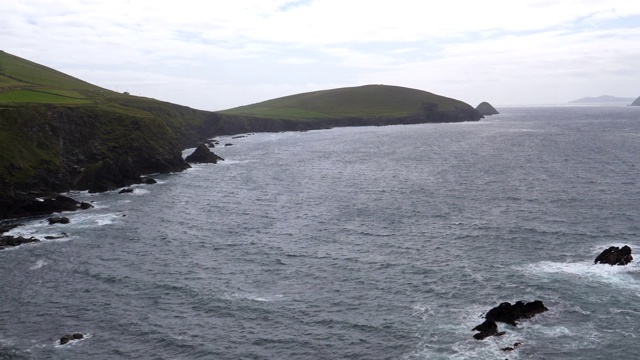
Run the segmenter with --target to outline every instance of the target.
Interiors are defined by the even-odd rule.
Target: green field
[[[84,97],[75,91],[69,90],[61,90],[57,91],[51,90],[48,91],[44,90],[12,90],[10,91],[0,92],[0,104],[5,103],[29,103],[52,104],[89,104],[94,102]],[[68,95],[63,95],[58,93],[65,93]],[[69,96],[70,93],[76,96]]]

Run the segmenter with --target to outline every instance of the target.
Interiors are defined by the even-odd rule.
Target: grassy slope
[[[363,86],[311,92],[274,99],[259,103],[221,111],[222,114],[260,117],[265,118],[292,119],[298,120],[355,117],[396,117],[407,116],[418,112],[421,105],[425,103],[435,103],[439,105],[439,109],[446,111],[465,104],[457,100],[418,90],[396,86],[378,85],[367,85]]]
[[[154,171],[151,167],[144,169],[144,160],[154,157],[167,158],[174,156],[185,142],[196,136],[195,131],[213,114],[151,99],[121,94],[98,87],[55,70],[0,51],[0,194],[11,186],[20,189],[31,187],[28,182],[61,174],[69,180],[76,175],[73,169],[86,166],[100,158],[118,158],[129,157],[139,161],[144,170]]]

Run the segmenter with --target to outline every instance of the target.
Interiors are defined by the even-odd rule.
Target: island
[[[640,97],[639,97],[633,101],[630,105],[633,106],[640,106]]]
[[[481,102],[476,108],[477,111],[484,116],[487,116],[496,115],[500,113],[489,103],[487,102]]]
[[[182,158],[182,150],[197,146],[218,135],[232,135],[253,132],[297,131],[347,126],[372,126],[444,122],[478,121],[484,116],[464,102],[424,91],[396,86],[374,85],[326,90],[294,95],[218,112],[203,111],[150,98],[107,90],[40,64],[0,51],[0,219],[55,212],[59,193],[71,190],[109,191],[145,181],[144,174],[178,172],[191,166]],[[218,159],[214,153],[207,161],[212,162]],[[82,208],[78,203],[71,208]]]
[[[608,95],[603,95],[596,97],[586,97],[575,100],[568,102],[571,104],[597,104],[618,103],[625,103],[627,104],[634,100],[633,98],[619,97]]]

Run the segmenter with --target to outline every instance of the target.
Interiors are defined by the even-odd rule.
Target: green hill
[[[383,85],[366,85],[366,86],[343,88],[305,93],[283,97],[254,104],[221,111],[222,114],[283,119],[294,119],[301,120],[310,119],[361,118],[394,118],[410,116],[420,112],[425,104],[436,104],[439,111],[452,111],[458,108],[470,108],[470,106],[460,101],[424,91],[403,87]]]
[[[139,179],[139,174],[182,170],[187,166],[181,155],[181,149],[205,137],[203,128],[217,119],[215,114],[148,98],[127,95],[101,88],[55,70],[0,51],[0,199],[19,196],[24,193],[41,193],[74,189],[108,189],[129,184]],[[106,182],[97,179],[91,175],[114,172],[111,180]],[[2,218],[3,206],[0,202],[0,218]]]

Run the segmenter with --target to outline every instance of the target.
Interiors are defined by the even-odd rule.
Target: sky
[[[2,0],[0,23],[0,50],[40,63],[105,88],[177,103],[204,110],[221,110],[303,92],[370,84],[394,85],[414,88],[461,100],[474,106],[483,101],[496,105],[523,105],[564,103],[586,96],[610,95],[633,98],[640,97],[640,1],[624,0],[451,0],[429,1],[407,0],[171,0]]]

